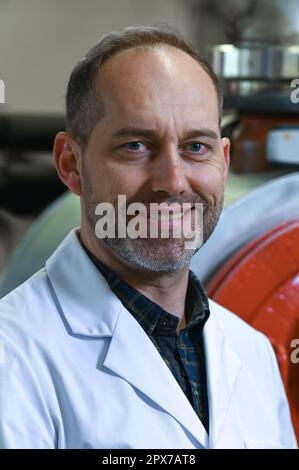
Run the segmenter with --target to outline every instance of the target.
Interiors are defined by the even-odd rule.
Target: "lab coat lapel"
[[[207,434],[200,420],[166,364],[147,335],[139,324],[124,307],[119,316],[111,339],[110,346],[103,365],[124,379],[141,392],[170,415],[184,427],[195,439],[195,446],[200,448],[207,446]]]
[[[232,349],[225,337],[221,324],[217,310],[218,306],[214,302],[210,301],[210,306],[211,314],[209,319],[204,328],[204,339],[207,373],[207,380],[209,404],[210,427],[209,428],[209,448],[217,448],[217,442],[220,438],[222,426],[229,410],[229,405],[231,400],[238,375],[242,366],[242,362]]]
[[[104,278],[81,246],[74,229],[65,239],[52,255],[46,262],[46,271],[60,308],[58,309],[66,322],[72,334],[94,337],[108,337],[112,335],[119,313],[122,308],[122,303],[112,291]]]

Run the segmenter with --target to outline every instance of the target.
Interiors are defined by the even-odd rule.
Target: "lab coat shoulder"
[[[45,269],[41,269],[31,277],[0,300],[0,329],[9,329],[12,335],[17,334],[20,329],[25,335],[27,331],[29,335],[40,334],[40,329],[44,330],[46,322],[53,322],[53,317],[48,315],[52,308],[54,315],[56,310],[50,290],[51,289]],[[24,335],[20,335],[17,340],[22,340]]]
[[[49,386],[47,392],[51,394],[51,388],[50,371],[41,366],[47,355],[47,351],[55,345],[51,338],[53,329],[53,319],[57,319],[48,281],[45,270],[41,270],[24,283],[0,300],[0,339],[1,345],[0,372],[0,448],[55,448],[55,437],[58,433],[54,423],[59,421],[56,409],[52,416],[48,400],[41,385],[44,378],[40,375],[48,375],[47,381]],[[55,401],[55,391],[52,389],[52,396]]]
[[[285,448],[297,448],[297,444],[292,425],[288,401],[275,354],[271,343],[266,335],[251,326],[229,310],[210,299],[209,301],[211,311],[216,317],[223,330],[224,336],[229,342],[230,346],[234,351],[242,363],[243,372],[248,376],[248,383],[254,381],[258,386],[258,392],[261,398],[265,397],[269,397],[268,405],[273,406],[272,415],[278,417],[282,444]]]
[[[55,302],[55,296],[47,275],[45,269],[41,269],[29,279],[0,300],[0,335],[5,335],[10,338],[11,342],[16,344],[18,351],[22,351],[35,359],[37,353],[41,356],[47,348],[56,340],[56,348],[58,347],[57,340],[61,331],[64,335],[65,328],[60,315],[57,315],[58,311]]]

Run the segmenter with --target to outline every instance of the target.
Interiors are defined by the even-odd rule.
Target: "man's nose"
[[[152,175],[152,191],[164,191],[171,195],[175,195],[187,190],[188,185],[184,169],[184,164],[178,151],[174,149],[161,150],[161,152],[156,157],[154,164]]]

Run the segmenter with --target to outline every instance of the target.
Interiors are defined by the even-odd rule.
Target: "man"
[[[67,92],[67,131],[57,134],[54,146],[55,163],[61,180],[81,198],[82,218],[81,228],[71,232],[50,258],[43,269],[0,302],[0,336],[5,354],[0,371],[0,446],[6,448],[247,448],[259,447],[290,448],[296,447],[287,401],[272,348],[266,338],[220,306],[208,300],[199,280],[189,269],[190,260],[199,247],[186,248],[188,231],[175,238],[174,228],[189,221],[199,230],[195,208],[203,206],[203,241],[207,240],[215,227],[222,207],[224,188],[229,166],[229,140],[220,136],[221,95],[216,78],[209,66],[172,27],[135,27],[107,35],[80,61],[71,74]],[[138,222],[143,229],[157,226],[159,237],[120,235],[104,237],[98,225],[102,204],[115,208],[115,218],[110,217],[116,227],[124,212],[117,204],[119,194],[126,197],[125,208],[134,203],[141,203],[147,209]],[[154,218],[149,209],[153,203],[167,204],[163,212]],[[176,213],[167,218],[167,207],[174,203],[184,210],[181,214]],[[168,237],[162,238],[162,229],[171,227]]]

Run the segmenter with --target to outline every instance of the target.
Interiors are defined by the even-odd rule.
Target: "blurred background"
[[[171,0],[87,0],[84,4],[79,0],[26,0],[0,0],[0,78],[5,82],[5,104],[0,104],[0,273],[4,268],[14,249],[32,223],[42,211],[66,189],[59,181],[54,170],[51,152],[54,134],[64,128],[64,104],[66,84],[72,69],[77,62],[102,35],[112,30],[130,25],[149,24],[166,21],[178,26],[188,37],[198,44],[206,44],[211,40],[209,28],[200,16],[198,3],[193,1]],[[214,40],[222,42],[224,32],[217,26]]]
[[[290,360],[292,340],[299,338],[299,172],[299,0],[293,0],[120,0],[25,0],[0,0],[0,79],[5,83],[5,103],[0,103],[0,298],[38,270],[68,232],[80,223],[78,198],[67,192],[56,176],[52,156],[53,139],[57,131],[64,129],[64,102],[66,85],[73,66],[104,33],[130,25],[166,22],[176,25],[210,61],[223,84],[224,94],[223,135],[232,138],[232,162],[225,200],[225,209],[215,232],[209,241],[194,257],[192,268],[205,282],[210,295],[269,336],[276,352],[292,408],[292,414],[299,436],[299,366]]]

